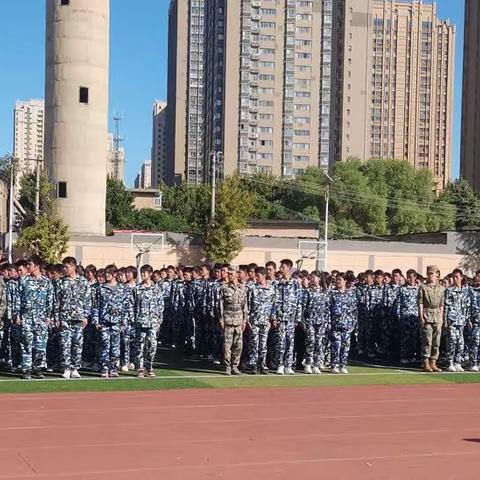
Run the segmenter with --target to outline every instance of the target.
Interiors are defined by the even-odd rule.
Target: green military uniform
[[[443,314],[444,296],[445,288],[439,284],[428,283],[420,286],[418,296],[418,304],[423,306],[422,346],[422,355],[424,359],[437,360],[439,356],[439,351],[443,321]],[[438,272],[437,268],[433,266],[427,268],[427,272],[433,270]]]
[[[243,343],[243,329],[248,318],[247,309],[247,291],[245,285],[231,282],[222,285],[220,289],[220,320],[224,327],[224,358],[227,374],[233,369],[233,373],[238,373],[238,367],[241,355]]]

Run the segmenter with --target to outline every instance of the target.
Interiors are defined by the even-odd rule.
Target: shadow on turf
[[[480,438],[467,438],[463,439],[464,441],[474,443],[480,443]]]

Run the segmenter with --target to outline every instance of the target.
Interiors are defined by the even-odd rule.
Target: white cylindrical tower
[[[60,214],[68,225],[72,234],[105,235],[106,171],[108,140],[108,93],[109,71],[109,0],[46,0],[46,30],[45,159],[50,177],[56,188],[56,200]]]

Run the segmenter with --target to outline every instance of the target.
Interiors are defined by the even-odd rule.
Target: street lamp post
[[[12,154],[10,157],[10,175],[9,198],[9,219],[8,242],[8,255],[9,263],[13,263],[13,232],[14,210],[14,197],[15,193],[14,189],[15,183],[15,171],[16,161]]]
[[[328,267],[328,238],[329,216],[329,207],[330,187],[334,180],[327,172],[323,171],[323,173],[327,179],[327,183],[325,187],[325,217],[324,222],[324,254],[323,271],[326,272]],[[321,239],[321,229],[319,225],[318,235],[317,252],[317,271],[322,269],[320,258],[322,237]]]

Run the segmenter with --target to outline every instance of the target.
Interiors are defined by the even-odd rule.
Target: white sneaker
[[[471,367],[470,370],[472,372],[479,372],[480,370],[478,366],[476,365],[475,365]]]
[[[290,367],[286,367],[285,370],[285,374],[290,375],[295,375],[295,371]]]
[[[79,373],[77,369],[75,369],[71,372],[70,377],[76,379],[80,379],[81,377],[81,375]]]
[[[464,372],[464,370],[460,364],[456,364],[455,366],[455,370],[458,372]]]
[[[221,364],[220,360],[216,359],[214,359],[213,364],[215,365],[219,365]]]
[[[285,370],[283,365],[282,365],[277,368],[277,374],[279,375],[283,375],[285,374]]]
[[[319,367],[315,366],[312,369],[312,373],[315,374],[320,374],[322,373]]]
[[[129,363],[128,365],[128,369],[129,371],[133,371],[135,370],[135,366],[134,363]]]
[[[70,369],[65,369],[63,375],[61,376],[65,379],[70,379],[71,377],[71,373]]]
[[[340,373],[343,374],[347,374],[349,373],[346,367],[344,367],[340,369]]]
[[[307,374],[312,374],[313,372],[311,365],[306,365],[304,369],[304,373]]]
[[[331,373],[334,374],[340,374],[340,370],[337,368],[332,368]]]
[[[447,372],[455,372],[457,371],[455,366],[452,364],[447,368]]]
[[[121,367],[121,371],[124,372],[128,372],[129,370],[129,369],[128,365],[124,365]]]

